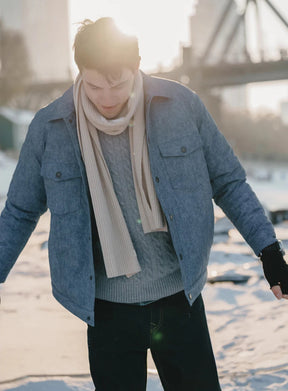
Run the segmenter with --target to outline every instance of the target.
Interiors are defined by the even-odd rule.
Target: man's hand
[[[263,249],[260,254],[260,258],[263,264],[263,268],[264,274],[266,278],[270,285],[271,290],[277,299],[288,299],[288,266],[286,262],[283,257],[285,253],[282,247],[280,242],[277,241],[273,244]]]

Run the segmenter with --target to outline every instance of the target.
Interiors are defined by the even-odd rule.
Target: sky
[[[197,0],[141,0],[70,0],[71,40],[73,40],[80,22],[86,18],[94,20],[104,16],[112,16],[123,31],[137,36],[139,40],[139,46],[141,58],[141,69],[147,72],[156,70],[160,65],[166,68],[170,68],[179,63],[179,55],[181,45],[189,44],[190,40],[189,31],[189,16],[193,14]],[[281,100],[288,100],[288,81],[284,82],[275,82],[251,84],[247,86],[247,99],[249,107],[253,110],[268,110],[279,112]],[[266,5],[264,0],[259,1],[261,6],[260,10],[263,22],[262,27],[264,39],[263,44],[268,53],[269,58],[276,58],[280,48],[288,47],[288,28],[284,27]],[[248,29],[249,47],[257,56],[257,32],[255,26],[255,16],[253,19],[253,5],[251,5],[250,22]],[[279,9],[288,21],[288,0],[272,0],[273,4]],[[239,7],[243,7],[246,0],[237,0]]]

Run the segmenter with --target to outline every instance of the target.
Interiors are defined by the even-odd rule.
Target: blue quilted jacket
[[[213,239],[214,216],[212,199],[221,207],[257,255],[266,246],[275,242],[275,233],[258,200],[248,184],[244,170],[197,95],[187,88],[175,82],[144,75],[147,138],[152,176],[157,194],[166,217],[174,246],[180,264],[185,292],[191,305],[202,290],[206,280],[208,259]],[[64,307],[90,325],[94,325],[94,265],[99,239],[91,217],[90,198],[86,174],[78,143],[73,100],[73,86],[63,96],[37,113],[30,126],[9,190],[6,205],[0,217],[0,282],[4,282],[7,276],[35,227],[40,216],[49,208],[51,215],[51,223],[49,241],[49,257],[53,294]]]

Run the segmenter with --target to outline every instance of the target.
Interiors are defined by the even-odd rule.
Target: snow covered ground
[[[203,292],[211,336],[223,391],[256,391],[271,390],[288,391],[288,336],[287,329],[288,319],[287,302],[275,300],[263,276],[260,263],[238,233],[220,211],[216,208],[217,221],[215,229],[215,236],[209,268],[209,280]],[[86,341],[86,325],[65,310],[53,299],[51,292],[47,254],[47,246],[49,219],[48,212],[41,219],[34,233],[4,285],[0,286],[2,302],[0,309],[0,391],[55,391],[94,390],[89,375]],[[249,181],[267,210],[288,209],[288,165],[268,165],[247,163],[246,167],[249,174]],[[3,206],[9,182],[16,163],[0,153],[0,210]],[[148,360],[149,372],[147,391],[162,390],[153,361],[149,355]],[[288,250],[288,221],[285,220],[275,226],[278,238],[283,240],[285,246]],[[219,282],[219,280],[234,280],[235,282]]]

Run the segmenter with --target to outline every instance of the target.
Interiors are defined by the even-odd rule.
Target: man
[[[53,294],[61,304],[88,324],[88,340],[91,375],[97,391],[143,391],[146,387],[146,353],[150,348],[165,391],[216,391],[220,389],[201,293],[206,280],[208,259],[213,237],[213,199],[225,212],[263,263],[265,276],[278,299],[288,297],[288,270],[274,231],[254,193],[246,182],[245,173],[238,160],[196,94],[176,82],[150,77],[139,71],[138,40],[120,33],[111,18],[102,18],[95,22],[85,21],[75,37],[75,60],[80,71],[73,87],[60,98],[37,113],[30,126],[8,194],[7,202],[0,219],[0,282],[4,281],[40,217],[48,207],[51,213],[49,252]]]

